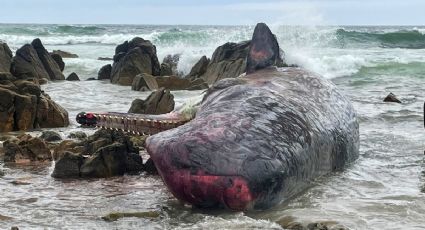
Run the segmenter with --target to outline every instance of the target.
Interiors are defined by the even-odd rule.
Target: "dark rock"
[[[60,70],[63,71],[65,67],[65,64],[62,58],[59,54],[53,54],[55,53],[51,54],[50,55],[55,62],[56,62]]]
[[[0,132],[5,132],[21,130],[29,130],[34,128],[47,127],[63,127],[69,125],[68,113],[61,107],[51,100],[47,94],[42,93],[40,86],[30,81],[18,80],[4,85],[0,85]]]
[[[98,80],[110,80],[111,76],[112,65],[110,64],[104,66],[99,70],[98,75]]]
[[[175,103],[174,100],[174,96],[167,90],[162,88],[151,93],[146,100],[136,99],[133,101],[131,107],[128,112],[130,113],[147,114],[163,114],[171,112],[174,108]]]
[[[149,158],[144,165],[144,169],[147,173],[152,174],[158,174],[157,168],[156,167],[152,159],[150,158]]]
[[[202,56],[200,60],[193,66],[190,72],[187,76],[187,78],[197,78],[203,75],[207,70],[208,65],[210,61],[206,56]]]
[[[23,163],[37,161],[48,161],[52,160],[52,156],[50,151],[47,146],[47,145],[42,139],[28,135],[23,135],[19,137],[17,142],[9,141],[5,141],[3,144],[5,152],[4,159],[5,162]]]
[[[161,66],[160,76],[171,76],[171,75],[175,76],[179,76],[182,75],[178,72],[177,68],[180,57],[180,54],[177,54],[173,55],[168,55],[165,57],[164,58],[162,63]]]
[[[112,65],[111,78],[111,82],[115,84],[126,85],[131,85],[135,76],[141,73],[145,73],[156,76],[160,74],[160,67],[158,59],[156,53],[156,47],[149,41],[137,37],[130,41],[131,42],[126,42],[116,47],[116,53],[114,57],[114,64]]]
[[[40,85],[43,85],[48,83],[48,79],[44,78],[40,79],[38,80],[40,81],[38,81]]]
[[[111,213],[107,215],[102,217],[103,220],[108,221],[116,221],[119,220],[117,219],[134,217],[139,218],[150,218],[148,219],[156,218],[160,217],[160,213],[156,211],[145,211],[147,212],[143,212],[125,213]]]
[[[3,170],[0,170],[0,178],[4,176],[5,174]]]
[[[83,163],[83,159],[82,155],[77,154],[70,152],[64,152],[64,153],[60,159],[56,161],[54,170],[52,174],[52,177],[57,178],[76,178],[80,177],[80,169]]]
[[[190,86],[191,88],[191,82],[189,79],[177,77],[175,76],[162,76],[160,77],[156,77],[156,82],[157,80],[158,87],[163,88],[170,90],[184,90],[189,88]]]
[[[59,177],[63,178],[70,177],[109,177],[126,173],[138,172],[143,170],[143,162],[141,157],[138,153],[139,149],[135,147],[130,138],[120,131],[100,130],[93,135],[89,137],[83,142],[64,141],[55,148],[53,155],[57,162],[55,166],[55,177]],[[68,167],[64,172],[62,169],[61,164],[57,165],[61,160]],[[81,156],[89,156],[86,158]]]
[[[38,56],[42,63],[51,80],[64,80],[65,78],[61,70],[55,60],[53,60],[53,59],[48,52],[44,47],[40,39],[37,38],[32,41],[32,45],[36,51],[38,55]]]
[[[39,137],[42,139],[49,142],[53,142],[62,140],[62,138],[59,133],[52,131],[43,131],[41,136]]]
[[[93,77],[90,78],[86,79],[86,81],[95,81],[97,79]]]
[[[0,72],[9,72],[10,70],[11,63],[13,54],[12,53],[12,52],[6,43],[4,43],[0,41]]]
[[[17,50],[16,55],[12,60],[10,72],[17,78],[26,80],[27,79],[32,80],[36,80],[44,78],[51,80],[49,75],[45,69],[42,62],[40,60],[36,51],[32,45],[27,44]]]
[[[188,88],[186,89],[189,90],[201,90],[208,89],[209,87],[207,83],[205,83],[203,79],[199,78],[197,79],[196,79],[189,84],[192,85]]]
[[[69,52],[58,50],[53,50],[52,54],[56,54],[61,56],[63,58],[78,58],[78,55],[74,54],[73,54]]]
[[[75,131],[77,132],[73,132],[68,135],[68,138],[83,140],[87,138],[87,134],[81,131]]]
[[[173,73],[171,65],[168,63],[162,63],[160,66],[160,76],[169,76],[173,75]]]
[[[98,60],[103,61],[112,61],[115,59],[108,57],[98,57]]]
[[[384,102],[390,102],[399,103],[403,103],[392,93],[390,93],[384,100]]]
[[[207,84],[212,84],[219,80],[226,78],[235,78],[239,76],[245,72],[246,68],[247,58],[251,42],[249,41],[246,41],[238,43],[227,43],[219,47],[215,50],[209,63],[206,72],[201,76]],[[276,65],[281,65],[282,60],[279,54],[276,61]]]
[[[79,77],[78,76],[75,72],[73,72],[65,79],[68,81],[80,81]]]
[[[12,230],[18,230],[20,229],[16,226],[12,226],[11,229]]]
[[[137,75],[133,80],[132,86],[132,90],[139,91],[146,91],[141,89],[156,90],[159,88],[156,79],[157,78],[153,76],[145,73],[144,73]]]

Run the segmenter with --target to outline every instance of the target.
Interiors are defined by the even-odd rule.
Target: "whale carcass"
[[[208,90],[193,119],[151,136],[146,141],[146,148],[166,185],[174,196],[180,200],[201,207],[222,207],[234,210],[263,209],[269,208],[292,197],[306,188],[316,178],[340,169],[357,158],[359,150],[359,128],[355,112],[351,103],[336,87],[333,83],[316,74],[297,67],[287,67],[279,68],[274,66],[280,51],[275,37],[264,23],[256,25],[248,56],[246,74],[240,77],[218,81]],[[150,120],[160,121],[168,115],[151,116]],[[174,112],[170,117],[178,117]]]

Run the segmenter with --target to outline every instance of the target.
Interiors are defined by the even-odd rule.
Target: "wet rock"
[[[139,149],[135,147],[130,138],[120,131],[100,130],[93,135],[89,137],[84,142],[75,142],[68,140],[63,142],[55,148],[53,156],[57,159],[53,176],[58,178],[79,177],[83,177],[87,178],[92,177],[98,178],[103,177],[108,177],[130,173],[138,172],[143,170],[143,162],[141,157],[138,153]]]
[[[113,58],[107,57],[98,57],[98,60],[103,61],[113,61]]]
[[[36,119],[37,126],[35,127],[46,128],[65,127],[69,125],[69,119],[68,112],[64,108],[57,104],[46,94],[42,94],[38,100],[38,104],[37,108]]]
[[[135,76],[141,73],[145,73],[156,76],[160,75],[160,67],[158,59],[156,53],[156,47],[149,41],[141,38],[137,37],[130,41],[117,46],[116,51],[114,58],[114,62],[112,66],[111,75],[111,82],[115,84],[126,85],[131,85]]]
[[[70,152],[64,152],[60,159],[56,161],[54,170],[52,174],[52,177],[57,178],[79,178],[80,176],[80,169],[84,159],[82,155]]]
[[[14,218],[6,216],[0,214],[0,221],[6,221],[11,220]]]
[[[55,60],[53,60],[53,59],[48,52],[44,47],[40,39],[39,40],[38,38],[33,40],[31,44],[34,48],[36,50],[37,54],[50,78],[48,79],[55,80],[65,80],[65,78],[63,74]]]
[[[150,158],[145,162],[144,167],[144,169],[147,173],[152,174],[158,174],[157,168],[156,167],[152,159]]]
[[[11,230],[19,230],[19,228],[15,226],[11,227]]]
[[[382,101],[387,102],[402,103],[396,96],[395,94],[391,93]]]
[[[59,50],[53,50],[51,54],[55,54],[59,55],[63,58],[78,58],[79,56],[75,54],[70,53],[70,52]]]
[[[79,77],[78,76],[75,72],[73,72],[65,79],[68,81],[80,81]]]
[[[63,71],[65,67],[65,63],[62,58],[59,54],[50,54],[51,58],[56,62],[60,70]]]
[[[233,78],[237,77],[245,71],[246,65],[246,60],[250,45],[250,41],[246,41],[239,43],[227,43],[217,48],[214,52],[210,62],[205,73],[201,76],[208,84],[212,84],[219,80],[226,78]]]
[[[191,79],[197,78],[203,75],[207,70],[208,65],[210,61],[206,56],[202,56],[198,62],[193,66],[190,72],[187,76],[187,78],[193,78]]]
[[[180,76],[181,74],[179,73],[177,68],[180,57],[180,54],[175,54],[173,55],[168,55],[165,57],[164,58],[162,63],[161,66],[160,76]]]
[[[209,86],[202,80],[204,79],[199,79],[191,80],[187,78],[182,78],[174,76],[159,76],[155,77],[151,75],[143,73],[145,74],[140,74],[135,77],[132,84],[132,90],[141,91],[151,90],[156,90],[159,88],[163,88],[169,90],[194,90],[205,89]]]
[[[239,76],[245,72],[247,59],[248,54],[251,41],[245,41],[238,43],[227,43],[223,45],[218,47],[214,52],[206,70],[204,74],[201,75],[201,78],[203,78],[207,84],[212,84],[219,80],[226,78],[235,78]],[[277,58],[275,65],[280,66],[283,64],[283,61],[280,54]]]
[[[30,80],[36,80],[44,78],[51,80],[49,75],[45,69],[42,62],[38,56],[37,52],[31,44],[27,44],[22,47],[16,51],[16,56],[12,58],[11,68],[10,70],[13,75],[19,79]]]
[[[2,170],[0,170],[0,177],[3,177],[5,174],[6,173]],[[1,155],[0,154],[0,156],[1,156]]]
[[[112,66],[113,65],[109,64],[104,66],[99,70],[98,75],[98,80],[109,80],[111,77]]]
[[[62,140],[62,138],[59,133],[52,131],[43,131],[41,136],[39,137],[42,139],[49,142],[53,142]]]
[[[146,100],[137,99],[133,101],[131,107],[128,112],[130,113],[149,114],[163,114],[171,112],[174,108],[175,103],[174,101],[174,97],[169,91],[162,88],[150,94]]]
[[[4,159],[5,162],[20,163],[32,162],[37,161],[48,161],[52,160],[52,156],[50,151],[46,143],[42,139],[35,137],[30,136],[32,135],[23,135],[19,137],[17,142],[5,141],[3,144],[5,152]]]
[[[107,215],[102,217],[103,220],[108,221],[116,221],[119,219],[128,217],[145,218],[154,219],[160,217],[160,213],[157,211],[148,211],[144,212],[140,212],[124,213],[111,213]]]
[[[87,138],[87,134],[81,131],[75,131],[77,132],[73,132],[68,135],[68,139],[69,138],[81,140],[83,140]]]
[[[144,73],[140,74],[139,74],[133,79],[132,86],[132,90],[139,91],[147,91],[144,89],[151,90],[156,90],[159,88],[155,77],[151,75]]]
[[[7,44],[0,41],[0,72],[9,72],[10,70],[11,63],[13,54],[12,53],[12,52]]]

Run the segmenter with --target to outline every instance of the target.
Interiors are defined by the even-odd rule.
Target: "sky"
[[[170,25],[179,24],[202,25],[251,25],[261,21],[271,24],[292,25],[425,25],[425,0],[244,0],[178,0],[174,1],[158,0],[16,0],[0,0],[1,6],[0,23],[32,23],[65,24],[166,24]]]

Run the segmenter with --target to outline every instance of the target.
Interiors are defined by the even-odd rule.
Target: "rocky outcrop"
[[[168,90],[194,90],[207,89],[208,85],[201,79],[197,79],[193,80],[186,78],[181,78],[174,76],[163,76],[159,77],[159,76],[155,77],[151,75],[143,73],[136,76],[133,81],[132,86],[132,90],[139,91],[151,91],[156,90],[160,88],[164,88]]]
[[[99,70],[98,75],[98,80],[110,80],[111,76],[112,66],[113,65],[109,64],[104,66]]]
[[[245,41],[238,43],[227,43],[217,48],[214,52],[206,70],[200,77],[205,80],[205,83],[212,84],[219,80],[226,78],[234,78],[239,76],[245,72],[248,54],[251,41]],[[283,61],[280,54],[276,61],[275,65],[280,66],[284,65]]]
[[[65,67],[65,64],[62,57],[58,54],[53,53],[49,55],[52,57],[52,58],[57,64],[60,70],[63,71]]]
[[[21,130],[30,130],[35,128],[54,127],[63,127],[69,125],[68,113],[61,107],[51,100],[47,94],[43,93],[38,85],[30,81],[20,80],[13,80],[14,78],[10,76],[10,80],[0,80],[0,132],[5,132]],[[8,79],[4,75],[2,79]]]
[[[121,131],[99,130],[85,141],[79,143],[75,143],[67,141],[59,148],[55,149],[54,154],[57,158],[54,171],[52,176],[58,178],[93,177],[97,178],[102,177],[109,177],[129,173],[142,171],[144,167],[142,157],[138,154],[139,150],[133,144],[128,136]]]
[[[62,140],[62,138],[59,133],[52,131],[43,131],[40,137],[42,139],[45,141],[49,142],[53,142]]]
[[[385,99],[382,101],[386,102],[401,103],[402,103],[396,96],[395,94],[391,93],[389,93]]]
[[[10,49],[7,44],[0,41],[0,72],[9,72],[12,58],[13,55],[11,50]]]
[[[79,77],[78,76],[75,72],[73,72],[65,79],[68,81],[80,81]]]
[[[39,40],[38,38],[33,40],[31,44],[36,51],[38,56],[42,63],[45,69],[49,76],[50,81],[51,80],[65,80],[65,78],[60,68],[56,62],[50,55],[46,49],[44,47],[40,39]]]
[[[167,90],[162,88],[150,94],[146,100],[136,99],[133,101],[131,106],[128,112],[130,113],[147,114],[162,114],[171,112],[174,108],[175,104],[174,100],[174,96]]]
[[[137,37],[130,41],[131,42],[126,42],[116,47],[114,62],[112,66],[111,75],[111,82],[115,84],[126,85],[131,85],[135,76],[141,73],[146,73],[157,77],[160,73],[160,67],[158,59],[156,53],[156,48],[150,41]]]
[[[65,78],[59,65],[51,56],[44,47],[39,39],[35,39],[31,44],[27,44],[17,50],[16,55],[12,60],[11,65],[10,71],[13,75],[19,79],[28,80],[32,80],[36,82],[43,80],[41,79],[54,80],[64,80]]]
[[[29,80],[33,80],[37,81],[44,78],[50,80],[49,76],[37,54],[36,50],[35,50],[31,44],[27,44],[17,50],[16,55],[12,60],[11,67],[11,73],[16,77],[20,79]]]
[[[174,55],[168,55],[165,57],[164,58],[162,63],[161,66],[160,76],[181,76],[182,74],[178,72],[177,66],[180,58],[180,54],[176,54]]]
[[[8,140],[3,143],[4,151],[5,152],[4,159],[5,162],[20,163],[24,163],[38,161],[48,161],[52,160],[52,156],[50,151],[45,142],[41,139],[36,137],[32,137],[31,135],[23,135],[15,139]]]
[[[51,53],[51,54],[55,54],[59,55],[63,58],[78,58],[79,56],[75,54],[72,54],[72,53],[60,50],[53,50]]]
[[[210,61],[206,56],[202,56],[198,62],[193,66],[190,72],[186,77],[187,78],[197,78],[203,75],[207,70],[208,65]]]

